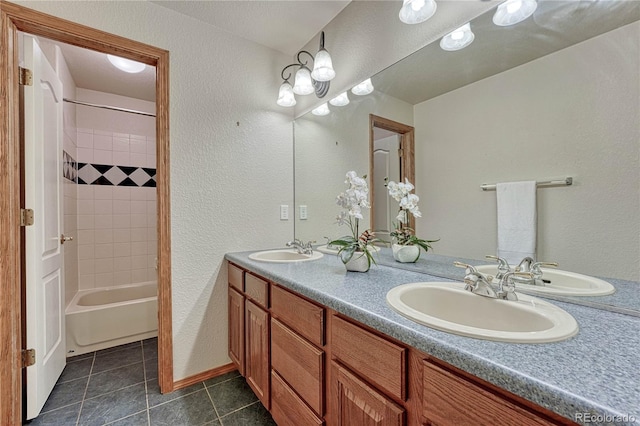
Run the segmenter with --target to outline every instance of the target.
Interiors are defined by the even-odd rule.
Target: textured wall
[[[496,191],[481,192],[480,184],[522,180],[574,177],[574,186],[538,189],[538,259],[560,262],[561,268],[601,276],[640,280],[640,130],[638,126],[640,92],[638,39],[640,24],[634,23],[415,106],[417,186],[422,202],[423,218],[416,223],[423,237],[438,237],[442,240],[434,245],[437,253],[479,259],[496,251]]]
[[[178,380],[227,363],[226,272],[222,267],[224,252],[281,246],[294,235],[292,221],[279,222],[278,205],[292,202],[293,187],[291,111],[277,107],[275,101],[281,64],[287,61],[284,55],[147,2],[19,2],[27,7],[162,48],[170,51],[172,258],[174,379]]]

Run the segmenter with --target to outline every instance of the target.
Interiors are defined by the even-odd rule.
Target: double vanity
[[[338,257],[328,254],[299,255],[291,249],[227,254],[229,283],[229,356],[279,425],[344,425],[367,424],[385,425],[601,424],[632,424],[640,419],[640,372],[636,363],[640,344],[640,318],[515,292],[518,300],[504,300],[475,295],[461,282],[469,270],[458,269],[460,278],[452,280],[417,272],[380,265],[363,274],[347,272]],[[558,279],[556,275],[550,281],[574,283],[583,276]],[[488,273],[495,265],[476,266]],[[437,259],[452,265],[455,259]],[[379,256],[384,259],[387,249],[381,249]]]

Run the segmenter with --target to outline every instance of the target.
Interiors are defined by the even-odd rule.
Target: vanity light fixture
[[[423,22],[432,17],[436,11],[437,5],[434,0],[404,0],[403,5],[399,13],[399,19],[406,24],[415,24]]]
[[[443,37],[440,42],[440,46],[443,50],[450,51],[454,51],[462,49],[472,43],[475,37],[474,33],[471,30],[470,23],[466,23],[466,24]]]
[[[107,59],[108,57],[109,62],[117,68],[125,72],[130,73],[137,73],[141,72],[145,69],[146,65],[143,63],[138,62],[113,55],[107,54]]]
[[[312,114],[319,116],[324,116],[329,114],[330,112],[327,103],[323,103],[323,104],[312,110]]]
[[[330,100],[329,103],[334,106],[344,106],[348,105],[350,101],[346,92],[344,92]]]
[[[336,74],[333,68],[331,57],[324,47],[324,31],[322,31],[320,38],[320,47],[315,57],[309,52],[305,50],[299,51],[296,56],[297,63],[288,65],[281,70],[281,75],[283,82],[280,87],[277,104],[284,107],[294,106],[296,103],[294,94],[301,95],[306,95],[315,93],[318,98],[324,97],[328,91],[330,85],[329,81],[334,78]],[[285,72],[292,67],[299,67],[296,72],[293,87],[289,81],[292,74],[290,72],[285,77]],[[308,55],[314,63],[313,70],[311,70],[307,67],[308,61],[302,61],[301,57],[302,53]]]
[[[374,88],[372,84],[371,79],[369,78],[352,88],[351,91],[353,94],[361,96],[363,95],[367,95],[373,92]]]
[[[533,14],[537,7],[537,3],[536,0],[508,0],[499,5],[493,17],[493,24],[500,26],[508,26],[516,24],[526,19]]]

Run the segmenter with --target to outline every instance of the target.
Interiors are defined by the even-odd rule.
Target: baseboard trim
[[[213,369],[202,372],[197,374],[174,382],[173,385],[173,391],[190,386],[191,385],[222,375],[232,371],[236,370],[236,366],[232,363],[230,363]]]

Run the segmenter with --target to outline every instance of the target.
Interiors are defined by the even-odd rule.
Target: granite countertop
[[[619,313],[558,301],[551,301],[574,316],[580,328],[577,335],[562,342],[539,344],[520,344],[489,341],[460,336],[436,330],[416,323],[396,313],[386,304],[386,294],[391,288],[406,283],[450,280],[429,275],[380,265],[374,266],[366,273],[347,272],[339,259],[331,254],[315,261],[294,263],[266,263],[248,259],[250,252],[226,253],[226,259],[405,343],[574,421],[576,413],[591,413],[590,424],[637,424],[640,419],[640,371],[638,357],[640,353],[640,318]]]

